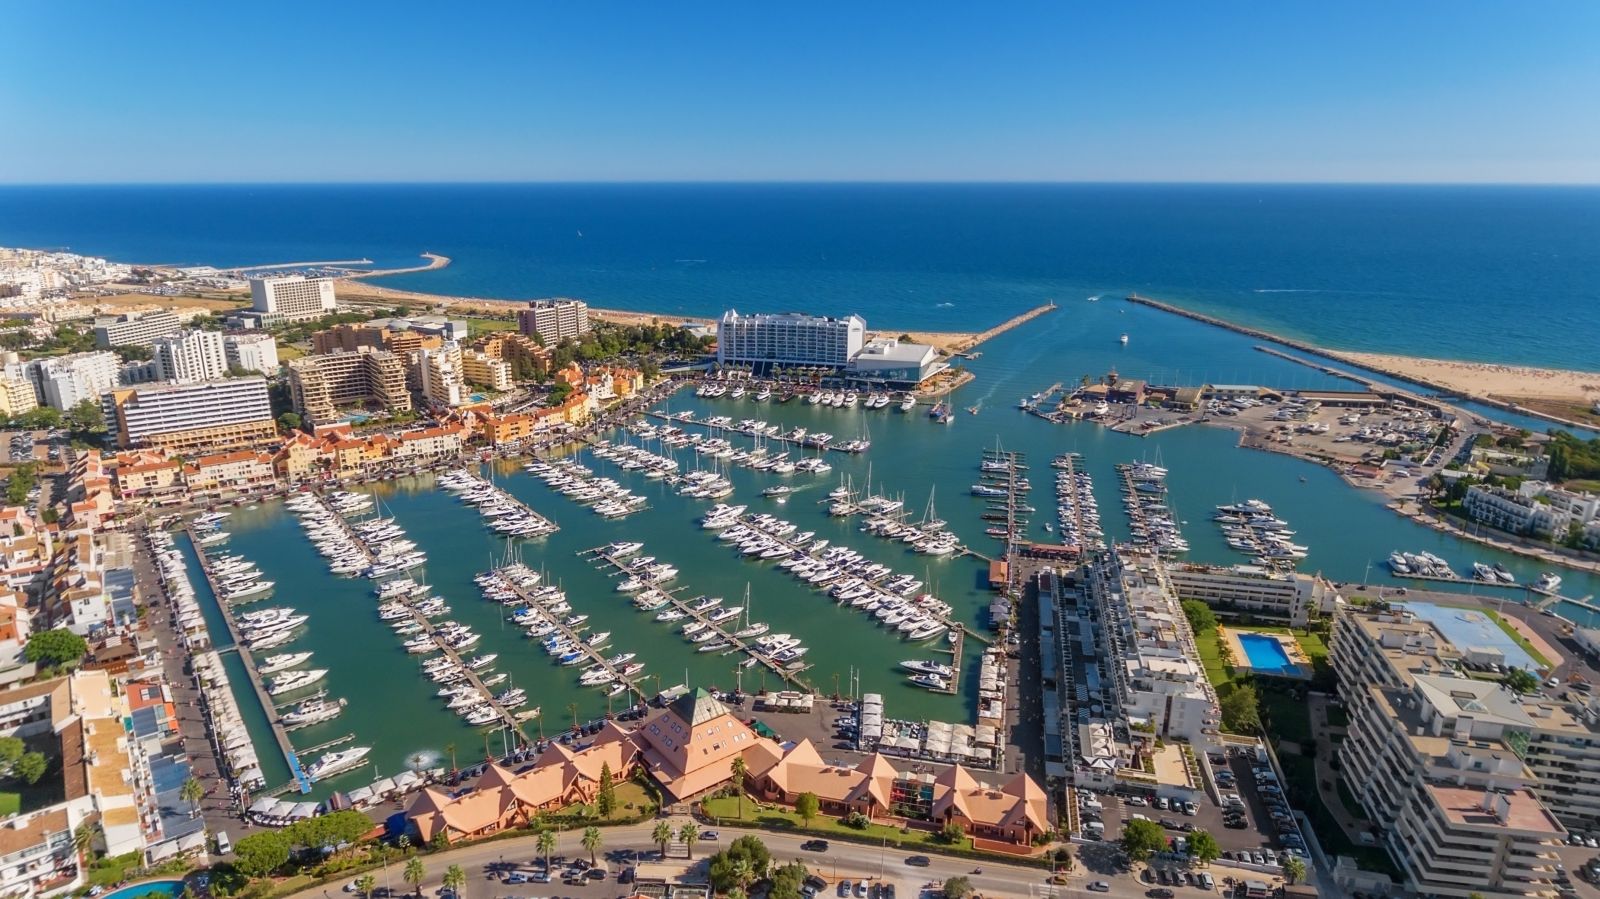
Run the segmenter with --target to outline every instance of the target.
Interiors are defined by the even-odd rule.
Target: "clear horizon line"
[[[39,188],[233,187],[486,186],[951,186],[1106,186],[1139,187],[1143,186],[1194,187],[1442,187],[1475,188],[1507,187],[1538,188],[1600,188],[1600,181],[1483,181],[1285,180],[1159,179],[1145,180],[1109,179],[1103,180],[991,179],[938,180],[846,179],[578,179],[552,180],[493,179],[425,180],[352,180],[159,180],[101,181],[0,181],[0,189]]]

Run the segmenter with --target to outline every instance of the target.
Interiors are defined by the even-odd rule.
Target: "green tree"
[[[29,785],[37,784],[47,771],[48,767],[48,760],[42,752],[28,752],[21,757],[13,768],[13,775]]]
[[[420,858],[413,856],[406,863],[403,873],[403,881],[412,884],[413,888],[420,899],[421,895],[420,884],[426,876],[426,872],[424,864]]]
[[[44,667],[52,668],[80,661],[87,652],[87,644],[83,637],[63,628],[33,633],[27,641],[24,652],[26,660]]]
[[[554,832],[547,830],[541,831],[537,839],[537,847],[539,851],[543,856],[545,860],[545,869],[548,873],[551,867],[550,859],[556,846],[556,838]]]
[[[616,795],[612,772],[608,763],[603,761],[600,773],[599,784],[596,797],[596,805],[601,818],[610,818],[616,809]]]
[[[795,809],[804,822],[808,826],[818,813],[820,808],[819,798],[812,792],[803,792],[795,799]]]
[[[1203,864],[1209,864],[1220,856],[1221,851],[1217,841],[1207,830],[1197,829],[1188,834],[1188,852]]]
[[[102,434],[107,430],[102,408],[96,400],[85,399],[72,407],[64,416],[65,422],[71,431],[80,435]]]
[[[234,843],[235,867],[248,877],[264,877],[279,869],[288,862],[290,855],[290,843],[283,833],[276,831],[261,831],[241,838]]]
[[[655,826],[652,832],[651,840],[659,846],[662,859],[666,856],[668,846],[672,841],[674,832],[670,823],[666,821],[660,821]]]
[[[567,400],[573,391],[574,388],[569,384],[565,382],[557,382],[550,389],[548,397],[548,405],[553,406],[559,406]]]
[[[280,430],[286,433],[292,432],[301,428],[302,424],[302,418],[300,414],[292,411],[288,411],[281,414],[277,417],[277,422]]]
[[[74,850],[81,859],[87,859],[91,854],[95,844],[103,834],[102,825],[97,821],[92,822],[85,820],[74,830],[73,837]]]
[[[442,878],[442,885],[459,896],[460,889],[465,886],[467,876],[463,868],[457,864],[450,864]]]
[[[1540,683],[1537,677],[1524,669],[1512,668],[1503,679],[1503,683],[1511,690],[1519,694],[1528,694],[1538,690]]]
[[[745,794],[744,786],[748,771],[747,765],[742,755],[735,755],[730,766],[732,778],[731,785],[738,799],[739,818],[744,816],[743,801]]]
[[[974,894],[974,888],[969,878],[965,876],[956,876],[947,879],[943,885],[942,892],[945,899],[964,899]]]
[[[690,822],[683,825],[680,829],[678,834],[679,840],[685,843],[688,856],[691,860],[693,857],[693,850],[695,843],[700,839],[700,833],[696,824]]]
[[[602,832],[595,826],[589,826],[582,832],[581,843],[582,847],[591,853],[591,864],[597,864],[597,853],[603,842]]]
[[[1260,729],[1259,704],[1259,697],[1253,684],[1239,683],[1220,699],[1220,704],[1224,729],[1232,733],[1253,733]]]
[[[802,896],[801,889],[810,872],[802,865],[797,863],[792,863],[783,866],[774,871],[772,877],[772,886],[768,894],[769,899],[798,899]]]
[[[138,345],[119,345],[111,348],[112,352],[116,353],[121,359],[128,362],[149,361],[153,355],[153,347]]]
[[[376,879],[373,874],[367,873],[358,878],[355,883],[356,889],[364,899],[370,899],[376,887]]]
[[[941,828],[939,832],[939,836],[942,841],[948,844],[954,845],[963,841],[967,835],[960,823],[952,820],[945,823]]]
[[[1198,635],[1211,632],[1217,627],[1218,621],[1214,611],[1204,602],[1192,599],[1183,601],[1181,606],[1193,632]]]
[[[1302,882],[1306,875],[1306,865],[1298,856],[1291,855],[1283,862],[1283,871],[1286,881],[1292,885]],[[1478,896],[1475,892],[1472,896]]]
[[[199,804],[204,795],[204,787],[198,779],[191,776],[181,784],[179,797],[191,806],[191,818],[199,816]]]
[[[1155,822],[1147,819],[1133,819],[1124,824],[1121,845],[1130,858],[1136,861],[1142,861],[1148,858],[1152,853],[1163,850],[1166,846],[1166,839],[1162,827]]]

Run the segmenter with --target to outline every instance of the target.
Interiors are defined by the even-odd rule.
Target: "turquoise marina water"
[[[1544,566],[1460,541],[1398,517],[1324,468],[1285,456],[1238,448],[1234,431],[1197,425],[1142,438],[1112,433],[1092,424],[1054,425],[1015,410],[1016,400],[1051,384],[1114,367],[1128,377],[1157,377],[1180,367],[1202,379],[1329,387],[1324,374],[1252,351],[1250,341],[1179,319],[1111,302],[1063,308],[988,344],[971,366],[979,378],[957,398],[960,406],[979,404],[979,414],[958,413],[952,425],[936,425],[922,412],[868,411],[697,397],[684,390],[664,405],[668,411],[757,419],[873,441],[867,454],[826,453],[832,474],[782,476],[736,468],[729,473],[737,492],[728,500],[775,514],[902,571],[913,572],[955,608],[954,617],[983,632],[987,625],[986,563],[974,558],[931,558],[859,531],[857,519],[831,518],[819,502],[843,478],[900,497],[918,517],[932,494],[937,513],[970,547],[993,553],[999,544],[984,535],[983,500],[969,495],[982,451],[997,445],[1026,454],[1035,487],[1035,540],[1050,540],[1041,524],[1053,519],[1050,459],[1066,450],[1082,453],[1111,540],[1128,536],[1113,466],[1142,458],[1168,467],[1170,498],[1193,549],[1187,558],[1223,564],[1247,561],[1230,550],[1209,517],[1214,506],[1253,497],[1268,501],[1312,550],[1301,567],[1342,582],[1369,579],[1390,588],[1417,584],[1389,579],[1382,561],[1392,549],[1436,552],[1462,571],[1474,561],[1502,562],[1526,583]],[[562,527],[551,537],[516,545],[519,558],[565,589],[576,611],[590,613],[593,629],[612,632],[608,653],[634,651],[647,666],[646,691],[684,683],[734,688],[739,657],[704,654],[614,590],[615,579],[582,552],[614,540],[643,540],[646,553],[677,567],[684,595],[720,595],[732,606],[750,590],[753,617],[809,645],[807,680],[823,693],[846,689],[853,669],[863,691],[884,693],[890,718],[968,721],[975,707],[977,641],[968,640],[960,695],[935,695],[907,684],[900,660],[932,657],[931,647],[908,644],[856,610],[842,608],[769,563],[743,559],[696,523],[708,502],[680,497],[668,486],[578,450],[580,461],[649,497],[648,509],[622,520],[605,520],[560,495],[510,461],[484,468],[499,484]],[[293,606],[310,617],[309,626],[285,650],[313,650],[330,694],[350,700],[343,717],[291,734],[303,749],[353,733],[356,745],[373,746],[372,765],[319,784],[314,796],[360,785],[408,766],[438,765],[452,743],[461,764],[483,757],[486,735],[449,712],[389,627],[377,619],[371,581],[332,577],[295,520],[279,503],[233,512],[229,548],[255,560],[278,587],[268,604]],[[365,487],[429,555],[425,579],[452,604],[450,616],[484,635],[472,652],[497,652],[497,665],[542,708],[545,735],[608,711],[600,691],[578,686],[576,670],[560,668],[480,594],[472,577],[505,558],[508,547],[484,526],[476,511],[422,476]],[[1568,596],[1594,593],[1595,578],[1564,571]],[[742,672],[747,692],[781,685],[759,668]],[[775,482],[799,488],[781,504],[759,494]],[[685,449],[676,455],[685,469],[710,465]],[[503,735],[488,729],[489,749],[501,750]],[[264,763],[274,755],[269,739],[258,743]],[[1468,591],[1486,589],[1464,583],[1438,586]],[[524,731],[537,737],[541,722],[528,722]],[[1493,591],[1515,602],[1519,592]]]

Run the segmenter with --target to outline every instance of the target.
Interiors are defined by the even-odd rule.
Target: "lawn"
[[[614,788],[616,803],[612,816],[608,820],[631,819],[637,817],[647,806],[654,807],[653,802],[642,786],[632,781],[618,781]],[[580,803],[561,809],[564,814],[592,814],[598,817],[598,812],[590,805]]]
[[[732,797],[721,797],[705,801],[706,812],[714,819],[731,823],[738,821],[768,828],[800,830],[844,838],[882,843],[887,840],[887,846],[907,848],[928,848],[934,850],[972,850],[971,839],[965,838],[958,844],[945,843],[936,833],[913,829],[903,833],[899,828],[873,824],[859,829],[845,825],[836,817],[820,814],[807,824],[794,812],[785,808],[765,805],[747,796],[743,802],[744,817],[739,816],[739,799]]]
[[[291,344],[283,343],[279,343],[276,348],[280,362],[284,362],[303,357],[307,352]]]
[[[516,330],[518,326],[517,321],[511,321],[495,319],[467,318],[470,336],[476,336],[486,333],[500,331]]]
[[[1297,698],[1292,689],[1267,682],[1259,682],[1258,689],[1261,716],[1268,734],[1276,738],[1295,742],[1308,747],[1313,739],[1308,706],[1304,699]]]
[[[1232,684],[1233,678],[1229,669],[1222,663],[1219,634],[1215,629],[1201,634],[1196,634],[1196,646],[1208,678],[1214,687],[1218,689],[1219,693],[1226,692],[1224,688]]]
[[[8,818],[17,814],[21,811],[21,793],[6,791],[0,791],[0,818]]]

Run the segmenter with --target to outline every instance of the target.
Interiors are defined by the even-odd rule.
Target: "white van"
[[[231,841],[225,831],[218,831],[215,835],[216,854],[221,855],[227,855],[231,853]]]

